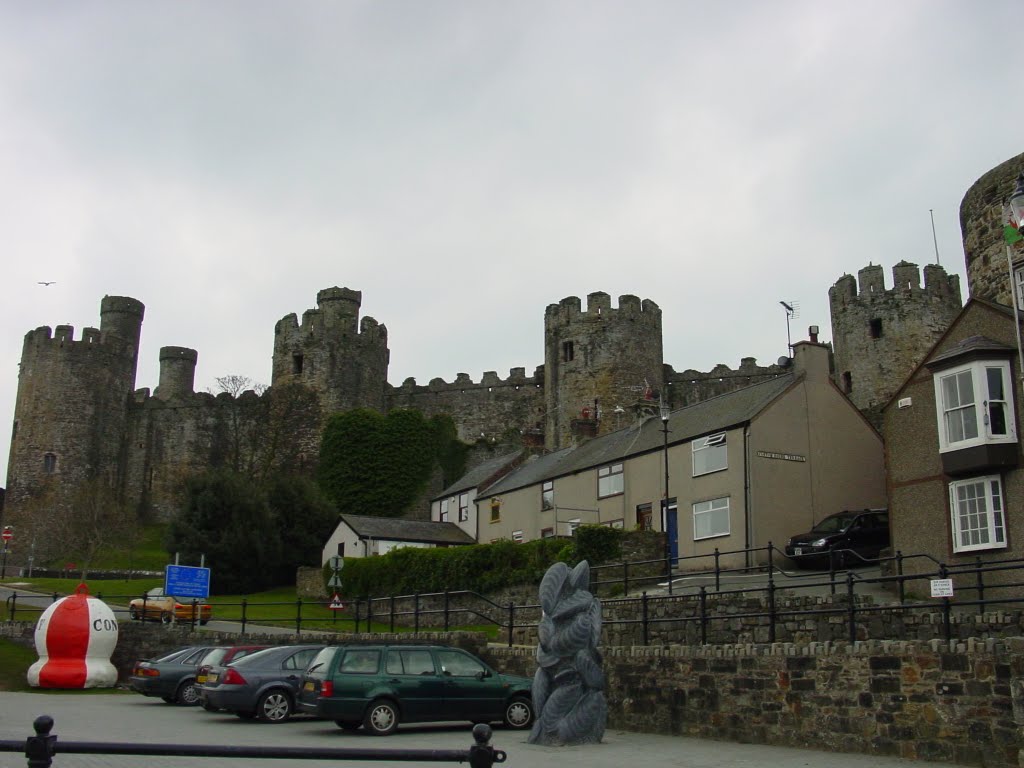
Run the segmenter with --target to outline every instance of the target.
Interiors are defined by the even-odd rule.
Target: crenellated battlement
[[[55,331],[48,326],[42,326],[26,333],[25,341],[40,344],[53,341],[53,346],[69,349],[76,344],[94,345],[102,343],[102,335],[99,329],[88,327],[82,329],[82,337],[78,340],[74,340],[74,325],[57,325]]]
[[[500,378],[495,371],[487,371],[483,373],[479,382],[474,381],[467,373],[458,373],[454,381],[449,382],[441,378],[435,378],[425,385],[417,385],[415,377],[409,377],[398,387],[390,387],[391,392],[401,396],[420,393],[458,392],[463,393],[474,391],[489,391],[499,388],[509,388],[542,387],[544,383],[544,366],[538,366],[532,376],[527,376],[524,367],[511,368],[507,379]]]
[[[610,295],[604,292],[595,292],[587,295],[587,310],[583,312],[581,298],[574,296],[566,297],[556,304],[547,305],[545,312],[545,328],[552,329],[580,322],[613,322],[617,320],[641,321],[660,328],[661,310],[656,303],[648,299],[642,300],[633,295],[621,295],[618,300],[618,308],[612,308]]]
[[[919,265],[902,260],[892,268],[893,287],[886,290],[883,266],[870,264],[859,271],[856,279],[848,274],[841,277],[829,290],[829,299],[833,314],[852,302],[892,297],[903,299],[916,295],[931,299],[954,302],[958,308],[961,304],[959,279],[958,275],[949,275],[944,268],[937,264],[926,265],[924,269],[925,281],[922,289]]]

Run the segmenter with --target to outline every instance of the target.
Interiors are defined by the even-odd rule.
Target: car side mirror
[[[491,677],[491,672],[488,670],[480,670],[476,675],[477,679],[482,680]]]

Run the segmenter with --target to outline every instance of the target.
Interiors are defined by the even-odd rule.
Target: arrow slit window
[[[43,461],[43,471],[47,474],[52,474],[56,471],[57,458],[55,454],[47,452],[49,453],[44,454]]]

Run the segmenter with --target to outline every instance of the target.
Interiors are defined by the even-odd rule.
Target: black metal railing
[[[505,763],[507,756],[504,751],[495,749],[490,745],[492,729],[484,723],[474,726],[472,733],[475,743],[467,749],[396,749],[239,746],[59,741],[57,735],[52,733],[54,722],[51,717],[44,715],[36,718],[33,724],[35,734],[22,741],[0,739],[0,752],[23,752],[27,759],[28,768],[51,768],[54,756],[65,754],[122,755],[222,758],[363,761],[439,762],[469,763],[472,768],[490,768],[497,763]]]
[[[636,576],[638,570],[664,560],[637,561],[594,567],[591,587],[596,593],[617,594],[601,599],[606,608],[632,607],[632,618],[605,618],[608,626],[635,626],[644,645],[659,628],[696,626],[691,635],[707,645],[710,632],[718,623],[739,620],[760,621],[770,642],[776,641],[778,626],[797,617],[843,617],[847,637],[854,641],[869,618],[882,614],[941,613],[942,635],[950,640],[954,613],[994,606],[1019,606],[1024,600],[1024,560],[1015,559],[943,563],[928,555],[896,554],[871,560],[847,550],[841,556],[846,563],[883,566],[880,575],[867,575],[856,569],[839,569],[830,556],[828,572],[796,572],[778,567],[781,552],[770,544],[764,548],[726,551],[714,550],[713,554],[677,558],[682,567],[671,575]],[[324,603],[314,600],[217,602],[216,608],[239,607],[240,632],[244,635],[253,624],[294,625],[295,631],[328,631],[342,619],[355,632],[386,628],[391,632],[449,631],[464,626],[493,626],[510,646],[528,630],[536,629],[541,610],[538,603],[499,602],[470,590],[446,590],[441,592],[347,598],[345,614],[332,620],[310,614],[307,607]],[[715,611],[715,602],[737,595],[758,597],[759,610],[730,611],[726,616]],[[779,593],[790,596],[828,593],[835,600],[815,607],[788,608]],[[957,583],[957,597],[922,598],[929,580],[950,578]],[[13,621],[18,611],[39,612],[46,606],[27,604],[28,598],[14,594],[7,598],[8,615]],[[876,604],[861,598],[882,590],[895,597],[889,604]],[[630,590],[655,580],[663,594],[643,590],[639,596],[630,596]],[[727,583],[738,576],[755,576],[760,583],[737,586]],[[193,599],[188,622],[195,630],[199,601]],[[109,602],[138,596],[97,594]],[[702,557],[712,566],[705,570],[691,567]],[[600,575],[618,572],[617,578],[601,579]],[[735,561],[752,565],[722,566]],[[684,597],[695,597],[695,603],[680,601]],[[115,614],[126,610],[112,604]],[[54,593],[47,599],[56,601],[61,595]],[[915,563],[912,574],[907,564]]]

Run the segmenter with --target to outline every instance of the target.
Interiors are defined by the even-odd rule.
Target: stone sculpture
[[[543,614],[538,628],[539,642],[537,653],[538,668],[532,684],[532,697],[536,718],[528,742],[543,745],[567,745],[601,742],[607,719],[607,704],[604,693],[604,676],[601,668],[602,660],[597,647],[601,632],[601,603],[589,591],[590,568],[586,560],[570,570],[565,563],[556,563],[550,567],[541,581],[539,595]]]

